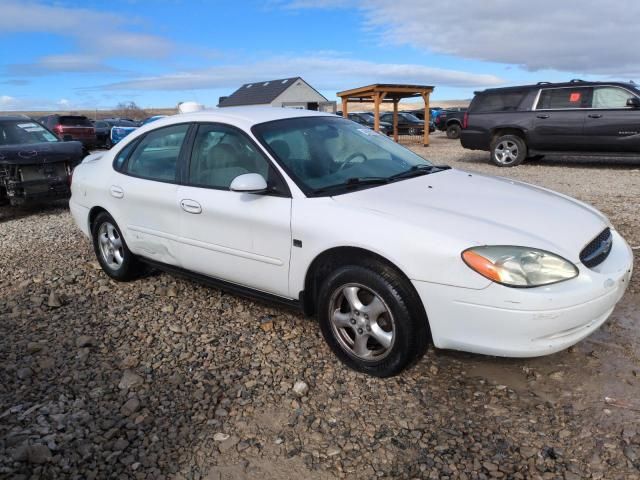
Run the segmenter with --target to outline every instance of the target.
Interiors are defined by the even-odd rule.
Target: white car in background
[[[342,362],[357,370],[381,377],[396,374],[424,353],[430,340],[437,347],[504,356],[529,357],[560,351],[589,335],[605,321],[629,284],[633,252],[603,214],[582,202],[525,183],[437,166],[368,128],[330,114],[287,109],[240,107],[171,116],[139,128],[110,151],[88,157],[74,170],[70,209],[80,229],[93,240],[96,255],[106,274],[119,281],[134,278],[142,261],[232,290],[300,307],[308,314],[316,314],[325,339]]]

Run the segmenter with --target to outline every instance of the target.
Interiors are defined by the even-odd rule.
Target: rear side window
[[[513,111],[517,111],[520,104],[525,94],[525,91],[503,91],[501,92],[497,92],[485,93],[477,95],[474,100],[470,110],[476,113],[502,112]]]
[[[132,175],[152,180],[175,182],[177,162],[184,139],[189,127],[188,123],[163,128],[150,132],[138,143],[127,163],[126,172]]]
[[[86,126],[90,127],[93,126],[90,121],[86,117],[82,116],[60,116],[59,123],[64,126]]]
[[[572,88],[564,88],[542,89],[539,98],[536,109],[565,109],[590,108],[591,105],[592,87]]]
[[[126,161],[133,149],[137,145],[137,141],[133,141],[127,145],[119,152],[115,158],[113,163],[114,169],[121,172]]]

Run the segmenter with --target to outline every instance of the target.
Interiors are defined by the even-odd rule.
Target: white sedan
[[[134,278],[143,262],[238,292],[287,304],[317,316],[324,337],[337,356],[351,368],[377,376],[392,376],[420,357],[431,341],[437,347],[495,355],[529,357],[557,352],[585,338],[605,322],[629,284],[633,252],[604,215],[588,205],[562,195],[524,183],[437,166],[374,131],[334,115],[287,109],[240,107],[169,116],[136,130],[110,151],[87,157],[74,171],[70,209],[79,228],[92,239],[97,258],[108,276],[122,281]]]

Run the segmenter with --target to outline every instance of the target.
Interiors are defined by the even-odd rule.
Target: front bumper
[[[631,277],[633,261],[631,249],[617,232],[612,230],[614,245],[609,256],[603,263],[591,270],[579,264],[579,276],[571,280],[547,286],[527,289],[507,287],[493,283],[483,289],[477,290],[418,281],[412,281],[425,306],[434,342],[437,347],[508,357],[531,357],[549,354],[562,350],[584,339],[603,324],[625,292]]]

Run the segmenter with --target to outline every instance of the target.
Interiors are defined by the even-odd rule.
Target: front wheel
[[[350,368],[377,377],[387,377],[397,374],[425,353],[428,343],[428,324],[418,298],[406,280],[393,270],[383,265],[375,264],[374,269],[354,265],[341,267],[331,274],[320,290],[318,300],[319,321],[324,338],[337,357]]]
[[[500,167],[511,167],[519,165],[524,161],[527,155],[527,147],[525,141],[520,137],[516,135],[503,135],[495,138],[491,146],[491,162]]]
[[[457,139],[460,137],[461,131],[461,127],[459,124],[455,123],[453,124],[452,124],[447,127],[446,132],[447,138],[452,139]]]
[[[140,269],[140,265],[138,260],[135,256],[128,248],[119,228],[113,218],[107,212],[101,212],[96,218],[92,227],[92,235],[94,250],[99,263],[107,275],[116,280],[121,281],[126,281],[135,278],[138,274]]]

